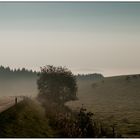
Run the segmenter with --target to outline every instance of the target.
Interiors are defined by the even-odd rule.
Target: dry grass
[[[99,119],[107,125],[111,125],[115,123],[117,131],[121,133],[123,137],[140,137],[140,101],[139,103],[140,97],[140,76],[138,75],[131,75],[133,76],[129,76],[129,81],[126,76],[108,77],[103,80],[99,81],[83,80],[85,81],[78,81],[78,88],[79,86],[78,95],[79,101],[71,102],[67,103],[71,108],[76,109],[80,108],[83,103],[88,109],[89,110],[95,113],[97,118]]]

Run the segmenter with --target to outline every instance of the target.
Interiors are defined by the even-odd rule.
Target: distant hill
[[[121,136],[128,137],[140,137],[140,85],[140,74],[136,74],[134,75],[117,76],[111,77],[107,77],[97,81],[92,80],[78,80],[78,99],[80,100],[73,102],[69,102],[68,105],[74,109],[80,108],[83,103],[90,111],[94,112],[98,119],[100,118],[104,123],[109,124],[116,124],[116,129],[124,135]]]

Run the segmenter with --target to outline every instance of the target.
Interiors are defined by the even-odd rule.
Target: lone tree
[[[47,100],[52,101],[58,103],[65,103],[66,101],[75,100],[76,98],[77,87],[76,80],[75,76],[73,75],[71,71],[64,67],[55,67],[50,65],[46,65],[48,66],[41,67],[41,72],[39,73],[39,77],[37,81],[39,92],[39,93],[38,97],[42,99],[49,99]]]

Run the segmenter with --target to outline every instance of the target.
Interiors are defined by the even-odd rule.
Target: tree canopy
[[[59,66],[59,67],[52,66],[50,65],[46,65],[48,66],[41,67],[41,72],[37,75],[39,75],[38,81],[37,81],[39,92],[39,98],[46,98],[57,103],[65,103],[67,101],[71,100],[75,100],[76,98],[77,87],[76,80],[75,76],[73,75],[71,71],[64,67]]]

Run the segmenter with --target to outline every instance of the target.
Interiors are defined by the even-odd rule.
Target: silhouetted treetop
[[[74,75],[73,75],[71,71],[64,67],[55,67],[50,65],[46,65],[48,66],[41,67],[41,72],[37,75],[39,75],[39,78],[37,82],[39,91],[39,98],[46,98],[58,103],[63,103],[67,101],[76,99],[76,94],[77,90],[76,79]]]

